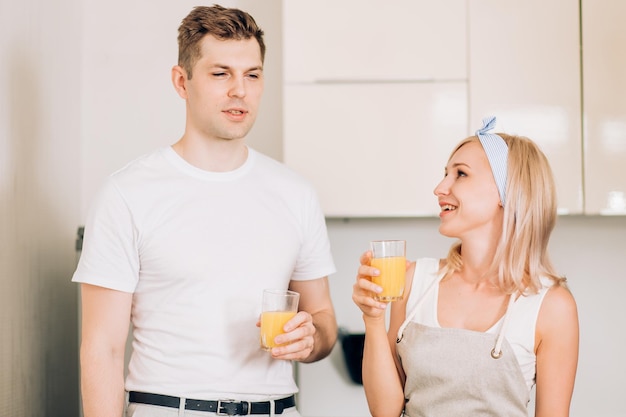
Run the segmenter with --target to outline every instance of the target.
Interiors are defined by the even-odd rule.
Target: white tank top
[[[536,356],[534,352],[536,322],[541,304],[551,284],[550,279],[542,279],[543,287],[538,294],[519,297],[510,307],[508,322],[503,335],[511,346],[513,350],[529,390],[534,386],[536,374]],[[437,305],[439,286],[435,285],[431,290],[427,291],[434,281],[440,279],[439,272],[439,259],[429,258],[423,258],[417,260],[411,289],[406,308],[407,314],[413,310],[421,296],[426,294],[412,321],[430,327],[441,328],[437,315]],[[485,332],[496,335],[502,319]]]

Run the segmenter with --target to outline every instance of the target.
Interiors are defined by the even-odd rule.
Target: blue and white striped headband
[[[495,127],[497,117],[491,116],[483,119],[483,126],[475,132],[486,154],[499,192],[501,202],[504,207],[506,199],[507,167],[508,165],[508,147],[504,140],[498,135],[489,132]]]

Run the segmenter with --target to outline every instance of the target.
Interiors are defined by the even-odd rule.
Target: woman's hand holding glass
[[[378,276],[381,271],[371,266],[372,251],[365,251],[360,258],[360,264],[357,275],[355,284],[353,286],[353,293],[352,298],[354,302],[362,311],[365,319],[369,318],[385,320],[385,310],[388,303],[374,300],[374,295],[382,292],[383,288],[372,282],[372,277]]]

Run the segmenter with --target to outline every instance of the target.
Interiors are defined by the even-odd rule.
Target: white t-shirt
[[[262,290],[268,288],[287,288],[290,280],[308,280],[324,277],[335,272],[324,218],[315,192],[307,182],[283,165],[251,149],[244,165],[233,171],[222,173],[206,172],[190,165],[169,146],[137,159],[109,177],[92,208],[86,224],[81,259],[72,280],[133,293],[132,322],[134,329],[133,353],[125,389],[201,399],[231,399],[255,400],[288,395],[297,391],[290,361],[273,360],[268,353],[260,349],[257,322],[260,313]]]

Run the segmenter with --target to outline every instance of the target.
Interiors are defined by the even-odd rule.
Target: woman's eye
[[[464,171],[458,170],[457,172],[457,176],[460,177],[466,177],[467,175]]]

